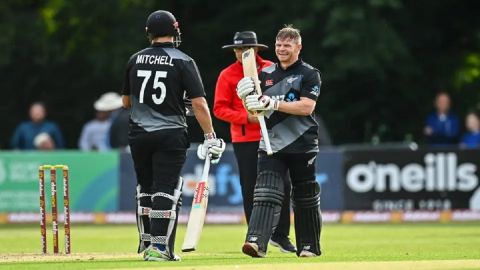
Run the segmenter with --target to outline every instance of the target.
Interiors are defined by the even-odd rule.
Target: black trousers
[[[311,181],[315,181],[315,161],[317,154],[316,152],[310,153],[300,153],[296,154],[284,153],[277,153],[271,156],[269,156],[263,151],[259,153],[258,164],[258,171],[272,171],[277,172],[281,175],[284,175],[288,172],[290,176],[292,185],[295,186],[299,184]]]
[[[244,210],[247,222],[248,225],[253,207],[253,195],[257,177],[258,150],[259,142],[256,142],[249,142],[233,143],[234,152],[236,157],[240,176],[240,181],[242,192]],[[291,183],[289,179],[288,174],[284,173],[286,177],[285,186],[285,199],[283,203],[279,222],[273,236],[284,237],[289,236],[290,222],[290,203]]]
[[[140,184],[142,193],[148,193],[165,192],[172,195],[177,185],[181,170],[186,159],[186,152],[189,146],[188,136],[185,129],[167,129],[153,132],[138,134],[130,138],[130,146],[138,184]]]

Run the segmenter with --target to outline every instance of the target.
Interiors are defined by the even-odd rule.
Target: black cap
[[[261,44],[258,43],[256,33],[252,31],[244,31],[242,32],[236,32],[233,39],[233,44],[227,45],[222,46],[222,49],[236,48],[241,47],[257,47],[262,50],[268,48],[268,46]]]
[[[149,15],[146,22],[147,33],[148,33],[156,37],[160,36],[171,36],[175,37],[180,35],[180,32],[177,21],[173,14],[168,11],[162,10],[157,10]]]

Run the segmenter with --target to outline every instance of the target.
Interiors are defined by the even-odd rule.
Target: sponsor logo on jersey
[[[272,95],[274,96],[269,96],[274,100],[281,100],[279,101],[284,100],[285,95]]]
[[[273,80],[272,79],[268,79],[267,81],[266,79],[265,86],[272,86],[273,84]]]
[[[284,99],[285,101],[290,102],[298,100],[297,95],[296,97],[295,93],[291,92],[289,94],[288,92]]]
[[[316,96],[318,96],[320,92],[320,87],[317,85],[316,85],[312,87],[310,93]]]

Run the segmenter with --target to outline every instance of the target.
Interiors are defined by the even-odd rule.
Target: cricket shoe
[[[154,246],[150,245],[145,251],[143,257],[145,261],[180,261],[181,259],[180,257],[174,254],[173,253],[173,258],[167,251],[163,251]]]
[[[279,248],[281,252],[288,253],[295,253],[297,250],[295,246],[293,245],[288,237],[280,237],[272,236],[269,242],[271,245]]]
[[[302,250],[298,256],[299,257],[315,257],[318,255],[316,254],[306,250]]]
[[[266,256],[266,253],[260,250],[257,244],[258,243],[249,242],[245,242],[242,248],[242,251],[243,253],[252,257],[260,257],[262,258]]]

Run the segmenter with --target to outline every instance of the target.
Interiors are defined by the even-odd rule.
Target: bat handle
[[[205,158],[204,168],[203,169],[202,176],[201,180],[204,181],[208,181],[209,172],[210,166],[210,157],[208,153],[207,154]]]
[[[264,140],[266,148],[267,154],[268,155],[272,155],[273,153],[270,142],[266,125],[265,120],[263,115],[259,115],[258,118],[261,129],[262,136]]]

